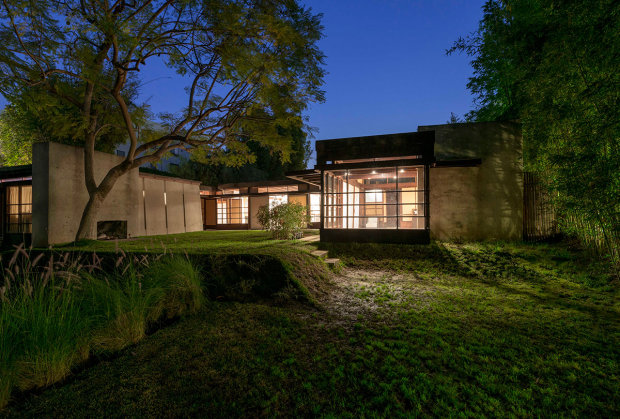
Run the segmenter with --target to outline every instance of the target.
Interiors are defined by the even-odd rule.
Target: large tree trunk
[[[77,241],[84,239],[96,239],[96,216],[103,200],[96,192],[95,194],[91,195],[83,211],[78,230],[75,239]]]
[[[128,162],[124,162],[110,169],[99,185],[93,190],[89,190],[89,199],[83,211],[78,230],[76,234],[75,241],[86,239],[96,239],[96,218],[99,210],[105,199],[119,178],[131,170],[131,166]],[[91,154],[90,158],[94,158]]]

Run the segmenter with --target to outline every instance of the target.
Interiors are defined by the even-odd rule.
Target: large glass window
[[[316,194],[312,193],[314,194],[310,194],[310,213],[311,221],[312,223],[316,223],[320,222],[320,201],[321,197],[319,193]]]
[[[397,229],[425,229],[424,178],[424,167],[420,166],[404,167],[357,169],[324,172],[324,228]]]
[[[17,186],[8,186],[6,189],[6,233],[32,233],[32,185],[19,185]]]
[[[248,224],[248,197],[240,197],[238,198],[223,198],[217,199],[217,224]]]
[[[269,198],[269,207],[270,209],[278,205],[284,204],[288,203],[288,195],[270,195]]]

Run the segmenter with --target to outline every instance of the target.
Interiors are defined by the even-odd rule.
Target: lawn
[[[507,416],[591,416],[616,417],[620,416],[620,303],[618,285],[608,267],[566,244],[542,245],[495,243],[434,243],[428,246],[364,245],[321,245],[344,263],[344,269],[330,277],[328,286],[314,296],[317,304],[295,301],[213,301],[197,313],[159,330],[115,356],[102,358],[77,372],[66,382],[41,392],[19,395],[4,413],[10,416],[205,416],[209,417],[264,416],[392,417],[418,415]],[[247,248],[285,254],[287,243],[270,241],[262,233],[213,232],[171,237],[163,245],[168,249],[190,243],[193,250],[227,252],[240,245],[238,238],[248,236]],[[155,250],[157,240],[142,239],[120,244],[125,250],[145,251],[139,246],[151,242]],[[89,243],[88,250],[115,245],[110,243]]]
[[[271,240],[268,232],[257,230],[247,231],[204,231],[166,235],[142,237],[119,241],[111,240],[105,241],[85,240],[76,244],[72,244],[56,247],[60,250],[69,250],[107,252],[114,251],[121,249],[128,252],[150,252],[159,253],[165,251],[194,253],[198,254],[231,253],[238,253],[242,252],[251,253],[271,253],[275,250],[280,251],[285,251],[291,248],[291,242],[280,240]],[[305,235],[318,234],[318,230],[305,230]],[[303,242],[294,241],[295,247],[304,247]]]

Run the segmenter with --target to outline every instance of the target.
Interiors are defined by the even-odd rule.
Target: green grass
[[[168,235],[141,237],[127,240],[115,241],[104,241],[86,240],[73,244],[59,246],[58,249],[72,251],[89,251],[106,252],[115,251],[119,248],[127,252],[160,253],[165,251],[178,252],[186,252],[192,254],[215,254],[248,253],[256,254],[263,253],[272,254],[276,251],[285,252],[292,248],[291,241],[283,240],[273,240],[269,232],[253,230],[245,231],[203,231]],[[305,230],[306,234],[318,234],[317,230]],[[305,246],[299,242],[294,241],[300,248]]]
[[[324,245],[332,256],[340,257],[348,267],[325,295],[317,294],[317,307],[299,303],[216,302],[202,307],[197,313],[159,331],[119,355],[80,372],[70,383],[49,389],[36,397],[25,397],[6,411],[9,416],[148,416],[152,415],[224,417],[253,416],[399,417],[421,415],[446,416],[568,416],[619,417],[620,411],[620,308],[617,283],[609,269],[567,245],[535,245],[500,243],[435,243],[430,246],[355,245]]]

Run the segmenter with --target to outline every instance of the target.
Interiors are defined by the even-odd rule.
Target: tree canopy
[[[292,141],[289,161],[284,161],[281,155],[273,152],[259,143],[250,139],[246,143],[253,157],[250,161],[234,165],[215,159],[207,163],[193,159],[185,161],[172,172],[181,177],[198,180],[207,185],[216,186],[220,184],[269,180],[278,180],[284,178],[286,172],[305,169],[311,153],[310,146],[306,133],[299,128],[291,135]]]
[[[291,133],[303,127],[302,113],[310,101],[322,101],[323,55],[316,45],[321,36],[320,16],[293,0],[187,0],[131,1],[61,0],[38,2],[19,0],[3,0],[0,14],[0,90],[10,101],[28,94],[27,109],[49,128],[53,137],[80,138],[85,151],[85,182],[90,198],[83,215],[77,238],[92,237],[96,212],[118,178],[133,168],[157,161],[175,148],[182,148],[194,153],[197,159],[224,159],[234,164],[253,160],[247,137],[289,160],[291,152]],[[158,116],[164,132],[141,129],[149,118],[148,103],[139,103],[135,98],[141,83],[140,70],[154,60],[162,60],[170,71],[187,80],[185,107]],[[111,169],[99,184],[95,181],[93,165],[94,149],[118,129],[131,145],[124,161]]]
[[[483,8],[484,14],[477,31],[467,37],[458,39],[448,53],[459,51],[472,56],[473,75],[467,86],[475,96],[477,107],[467,115],[469,120],[484,121],[518,119],[523,123],[524,145],[524,161],[526,169],[538,173],[550,188],[566,230],[585,236],[592,235],[599,237],[607,252],[618,260],[620,247],[620,90],[620,3],[612,0],[579,0],[563,2],[548,0],[488,0]]]

